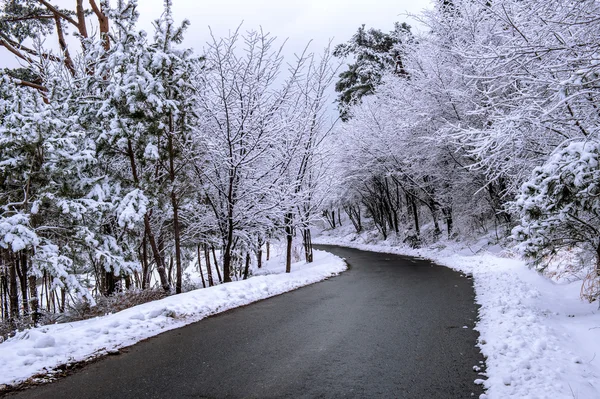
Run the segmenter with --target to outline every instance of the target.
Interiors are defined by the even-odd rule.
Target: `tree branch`
[[[38,0],[38,2],[42,4],[56,16],[57,16],[66,20],[70,23],[77,27],[79,27],[79,26],[78,22],[66,14],[62,12],[55,7],[47,1],[45,0]]]
[[[100,32],[101,39],[103,40],[103,45],[104,49],[108,51],[110,48],[110,43],[108,35],[109,29],[109,22],[107,17],[102,11],[100,7],[96,4],[95,0],[89,0],[90,5],[93,11],[96,15],[99,22]]]
[[[7,18],[2,21],[9,22],[14,22],[25,21],[34,19],[37,20],[46,19],[50,19],[54,18],[54,15],[30,15],[26,16],[20,17]]]
[[[84,0],[77,0],[76,11],[77,16],[78,20],[78,27],[79,31],[82,36],[82,37],[86,38],[88,37],[87,28],[85,20],[85,16],[84,9],[82,4]]]
[[[18,57],[28,62],[29,63],[33,63],[33,60],[22,53],[3,38],[1,36],[0,38],[0,46],[3,46],[9,51]]]
[[[60,46],[65,58],[65,65],[74,77],[76,72],[76,71],[65,40],[60,17],[56,14],[55,19],[58,37]]]
[[[22,86],[29,87],[36,89],[42,92],[46,92],[47,90],[48,89],[44,86],[40,85],[30,82],[18,79],[15,79],[15,83]]]
[[[42,53],[41,54],[34,50],[16,42],[0,32],[0,39],[2,39],[16,49],[23,51],[33,56],[44,58],[53,61],[57,62],[62,60],[60,58],[53,55],[52,54]]]

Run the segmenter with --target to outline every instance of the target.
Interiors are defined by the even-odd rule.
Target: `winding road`
[[[120,355],[108,357],[93,363],[56,382],[9,394],[9,398],[121,398],[403,398],[446,399],[479,397],[483,389],[472,382],[479,377],[473,368],[484,360],[475,346],[478,334],[473,329],[477,313],[471,280],[452,270],[418,259],[330,246],[318,246],[347,259],[350,269],[338,277],[211,317],[183,328],[167,332],[126,349]]]

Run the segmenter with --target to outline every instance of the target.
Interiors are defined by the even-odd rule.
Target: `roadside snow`
[[[486,359],[486,373],[475,382],[484,384],[487,391],[481,398],[498,399],[510,398],[595,399],[600,398],[600,313],[597,303],[591,304],[582,301],[579,296],[582,282],[558,284],[530,269],[520,260],[501,257],[490,252],[474,255],[467,255],[468,250],[453,248],[448,244],[445,248],[416,250],[405,247],[392,247],[388,245],[368,245],[333,237],[319,237],[312,240],[316,243],[341,245],[371,251],[423,257],[473,276],[480,319],[476,327],[480,334],[479,346]],[[488,248],[488,251],[499,252],[499,248]]]
[[[136,306],[117,313],[82,321],[64,324],[49,325],[20,332],[0,345],[0,386],[18,384],[37,374],[50,372],[59,365],[82,361],[101,355],[115,352],[122,348],[169,330],[175,329],[200,320],[208,316],[282,293],[335,276],[346,269],[346,264],[342,259],[324,251],[315,251],[315,261],[310,264],[299,262],[292,265],[292,273],[286,274],[280,261],[270,261],[254,274],[269,274],[256,276],[248,279],[171,296],[164,299]]]

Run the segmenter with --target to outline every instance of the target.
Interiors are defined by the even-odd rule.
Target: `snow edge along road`
[[[291,273],[287,274],[277,270],[264,270],[263,274],[256,275],[248,279],[183,293],[140,305],[106,316],[71,323],[48,325],[22,331],[0,344],[0,393],[43,373],[47,373],[51,379],[52,371],[58,367],[67,364],[79,363],[112,353],[158,334],[202,320],[206,317],[277,295],[336,276],[347,269],[346,261],[325,251],[315,251],[315,259],[313,263],[298,262],[293,265]]]
[[[593,338],[594,328],[600,327],[600,318],[596,304],[583,303],[579,298],[580,283],[559,285],[531,270],[520,260],[500,257],[489,253],[477,255],[458,255],[450,249],[415,249],[385,245],[360,244],[335,237],[321,237],[313,238],[313,244],[336,245],[364,250],[423,258],[472,276],[477,303],[480,307],[475,329],[480,335],[477,345],[486,359],[485,373],[474,382],[485,385],[486,391],[480,398],[496,399],[534,397],[539,398],[563,398],[592,399],[600,397],[600,342]],[[474,370],[479,372],[482,365],[473,365]]]

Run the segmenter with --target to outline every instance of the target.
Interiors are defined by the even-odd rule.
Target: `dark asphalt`
[[[177,330],[170,331],[129,348],[124,353],[95,362],[59,381],[8,395],[12,398],[259,398],[463,398],[479,397],[483,390],[472,382],[479,377],[472,368],[484,359],[475,346],[478,335],[473,329],[477,313],[471,280],[454,271],[423,260],[337,247],[321,247],[347,259],[351,269],[339,276],[295,291],[223,313]]]

